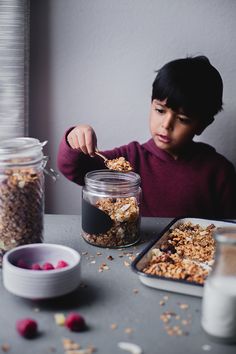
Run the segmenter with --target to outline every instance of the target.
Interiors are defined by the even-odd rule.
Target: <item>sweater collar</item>
[[[178,163],[177,162],[179,161],[188,160],[192,157],[196,143],[192,141],[189,145],[189,147],[184,151],[187,151],[183,154],[176,160],[168,153],[165,151],[157,147],[153,139],[149,139],[146,143],[143,144],[144,148],[150,152],[155,156],[159,158],[164,161],[170,161]]]

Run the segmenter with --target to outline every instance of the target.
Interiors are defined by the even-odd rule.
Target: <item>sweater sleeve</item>
[[[84,178],[87,172],[94,170],[104,169],[105,167],[103,160],[97,156],[93,157],[86,155],[80,151],[75,149],[72,149],[67,142],[66,137],[69,131],[67,131],[63,137],[60,143],[58,151],[57,160],[57,165],[60,172],[68,179],[73,182],[80,185],[84,185]]]
[[[219,192],[218,196],[219,200],[218,202],[221,209],[219,213],[219,215],[223,217],[224,218],[235,219],[236,217],[236,173],[233,165],[230,163],[227,170],[225,172],[223,177],[220,182],[220,186],[218,190]]]

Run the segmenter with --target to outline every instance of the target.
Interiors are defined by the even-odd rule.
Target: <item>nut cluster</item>
[[[121,157],[111,160],[106,160],[106,164],[107,168],[113,170],[121,172],[127,172],[132,171],[132,167],[128,161],[123,157]]]
[[[139,237],[139,225],[140,221],[139,212],[139,207],[137,201],[135,197],[125,197],[123,198],[102,198],[96,202],[96,207],[108,214],[113,221],[113,225],[107,232],[98,234],[97,235],[93,234],[84,233],[83,235],[86,240],[87,241],[92,244],[104,247],[119,247],[133,244],[138,241]]]
[[[211,269],[213,263],[215,248],[215,242],[213,236],[213,231],[215,227],[213,224],[203,227],[198,224],[195,225],[190,222],[182,223],[169,231],[168,235],[164,234],[165,238],[164,242],[161,242],[159,248],[155,248],[150,251],[150,260],[143,270],[144,273],[177,279],[180,279],[203,284]]]
[[[43,171],[40,171],[34,168],[13,168],[0,171],[0,249],[4,252],[12,248],[20,245],[42,241],[43,223],[44,200],[43,193]]]

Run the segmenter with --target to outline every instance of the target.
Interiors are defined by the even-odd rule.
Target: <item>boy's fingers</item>
[[[67,137],[67,141],[71,148],[75,148],[74,147],[73,137],[71,133],[69,133]]]
[[[79,145],[78,140],[76,133],[72,134],[72,139],[73,149],[79,149]]]
[[[87,149],[89,155],[93,157],[94,155],[96,143],[96,136],[94,132],[92,134],[90,133],[85,135],[85,141]]]
[[[83,131],[79,130],[77,130],[76,133],[78,144],[79,149],[85,154],[88,154],[87,148],[86,146],[85,135]]]

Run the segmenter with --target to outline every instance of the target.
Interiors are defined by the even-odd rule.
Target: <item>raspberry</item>
[[[77,332],[83,331],[85,328],[85,321],[83,317],[80,314],[76,313],[71,313],[66,317],[65,322],[65,326],[72,331]]]
[[[34,270],[42,270],[42,269],[40,265],[41,264],[35,263],[31,265],[31,269]]]
[[[42,269],[45,270],[50,270],[54,269],[54,267],[51,263],[47,262],[43,264]]]
[[[21,268],[28,269],[29,268],[27,264],[24,259],[19,259],[18,261],[17,259],[16,266]]]
[[[59,268],[63,268],[68,266],[68,263],[63,260],[59,260],[55,268],[58,269]]]
[[[22,337],[29,338],[34,338],[37,334],[37,322],[31,318],[26,318],[24,319],[18,320],[16,324],[16,328],[18,332]]]

